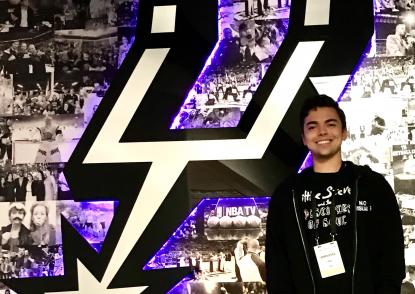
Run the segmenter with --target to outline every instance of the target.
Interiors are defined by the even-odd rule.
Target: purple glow
[[[245,7],[243,2],[219,1],[219,18],[218,22],[219,34],[218,41],[207,60],[201,73],[189,92],[179,112],[174,119],[170,129],[209,128],[236,127],[257,88],[286,35],[288,24],[288,17],[290,9],[290,4],[285,3],[283,7],[277,7],[277,3],[271,3],[269,7]]]
[[[118,202],[114,201],[76,202],[72,201],[62,201],[57,204],[58,206],[59,213],[63,215],[67,220],[90,245],[95,250],[99,253],[106,236],[108,229],[111,224],[114,214],[114,209]]]
[[[249,198],[204,198],[192,211],[189,215],[174,232],[172,235],[143,268],[145,270],[150,270],[180,266],[190,266],[172,260],[172,256],[177,254],[179,250],[176,248],[182,247],[188,250],[199,250],[191,246],[208,243],[219,248],[223,242],[231,244],[237,242],[235,236],[243,237],[252,235],[252,231],[256,231],[255,238],[265,238],[265,217],[267,214],[270,197],[251,197]],[[209,216],[217,217],[218,223],[213,226],[209,220]],[[224,224],[229,221],[235,220],[235,224]],[[222,222],[223,227],[221,227],[220,218],[225,218]],[[220,236],[217,238],[213,237]]]
[[[168,290],[170,291],[166,293],[169,294],[176,294],[176,292],[177,291],[182,287],[187,283],[191,282],[194,279],[191,277],[185,277],[170,290]],[[179,292],[177,292],[177,293],[181,293]]]

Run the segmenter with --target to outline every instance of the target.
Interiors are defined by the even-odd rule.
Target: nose
[[[319,129],[319,135],[326,135],[327,133],[327,127],[323,125],[324,126],[320,126]]]

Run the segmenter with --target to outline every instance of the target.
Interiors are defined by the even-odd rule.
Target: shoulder
[[[294,174],[290,174],[292,175],[288,175],[277,187],[273,194],[273,198],[275,196],[280,196],[278,195],[284,194],[294,188],[296,180],[296,175]]]
[[[289,175],[277,186],[277,187],[272,195],[269,206],[271,207],[276,206],[282,207],[286,205],[281,203],[285,203],[291,199],[292,194],[295,189],[297,185],[296,183],[299,181],[299,174],[294,173]]]
[[[349,163],[355,175],[356,179],[358,179],[360,188],[368,189],[372,191],[379,191],[377,192],[386,191],[393,192],[393,191],[390,185],[383,175],[373,170],[367,165],[363,166],[352,164],[354,163]]]
[[[29,230],[25,225],[22,225],[21,228],[21,232],[25,234],[30,234],[31,232],[30,228]]]
[[[397,38],[398,37],[394,34],[389,35],[387,36],[387,40],[396,40]]]
[[[349,162],[350,165],[351,163],[351,167],[357,178],[362,181],[367,181],[377,183],[383,183],[381,182],[387,183],[385,177],[381,174],[373,170],[367,165],[362,166],[360,165],[356,165],[352,163]]]

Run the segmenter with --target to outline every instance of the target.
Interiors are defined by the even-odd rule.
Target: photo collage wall
[[[265,293],[265,252],[266,224],[268,212],[269,197],[258,197],[254,198],[207,198],[203,199],[151,260],[145,265],[144,270],[150,270],[179,267],[191,267],[193,275],[187,278],[169,292],[177,294],[182,293],[221,293],[222,288],[232,293],[245,293],[246,288],[255,293]]]
[[[219,6],[218,21],[220,34],[218,43],[208,60],[202,72],[189,92],[178,114],[171,125],[170,129],[214,128],[236,127],[251,100],[287,33],[291,0],[219,0]]]
[[[65,274],[61,224],[61,215],[99,252],[114,214],[116,202],[74,202],[62,170],[133,43],[137,19],[138,0],[64,0],[60,1],[4,0],[0,2],[0,225],[1,231],[0,264],[0,279],[58,276]],[[415,283],[415,167],[415,8],[411,1],[375,1],[375,40],[371,53],[360,63],[339,104],[347,112],[349,136],[343,146],[343,158],[362,165],[367,164],[385,177],[394,189],[400,206],[405,238],[405,256],[408,274],[403,286]],[[169,128],[176,129],[236,127],[287,33],[291,0],[219,0],[219,42]],[[190,266],[194,273],[168,293],[265,293],[265,228],[269,197],[252,198],[205,198],[195,209],[144,268],[150,270]],[[0,294],[8,290],[0,286]]]
[[[407,275],[402,285],[402,293],[415,293],[415,137],[415,4],[411,1],[375,1],[375,35],[372,44],[357,67],[352,79],[348,83],[342,97],[335,97],[346,114],[348,125],[348,137],[342,146],[343,160],[348,160],[360,165],[368,165],[374,170],[382,174],[394,189],[401,212],[405,244],[405,258]],[[217,217],[217,209],[204,215],[204,226],[198,225],[196,214],[201,218],[200,206],[204,206],[203,201],[157,254],[147,265],[146,269],[190,266],[194,268],[194,276],[185,279],[168,293],[266,293],[265,285],[258,275],[256,280],[245,280],[240,277],[236,253],[242,239],[245,247],[250,237],[246,236],[238,240],[235,233],[230,233],[222,228],[228,224],[228,218]],[[243,112],[239,107],[237,119],[232,125],[222,120],[207,120],[200,115],[201,109],[211,107],[215,109],[219,107],[221,100],[214,100],[221,95],[209,95],[221,87],[210,86],[209,79],[202,75],[192,90],[172,128],[199,128],[236,126]],[[261,272],[261,263],[257,262],[251,269],[251,275]],[[237,229],[239,217],[232,216],[231,229]],[[259,242],[258,256],[265,252],[261,236]],[[179,238],[183,231],[188,233],[189,238]],[[245,93],[241,82],[238,93]],[[213,58],[211,64],[207,68],[215,68],[215,63]],[[227,39],[223,31],[221,42]],[[266,203],[262,209],[265,213],[268,208]],[[198,116],[201,123],[195,125]],[[211,125],[210,121],[217,121],[216,125]],[[208,105],[210,96],[213,105]],[[214,237],[210,237],[211,231],[215,232]],[[208,81],[200,85],[199,81]],[[226,234],[226,242],[222,241]]]
[[[410,1],[375,1],[375,41],[372,45],[371,53],[367,55],[357,69],[344,94],[340,99],[339,105],[345,111],[348,125],[348,137],[342,146],[343,159],[362,165],[368,165],[374,170],[382,174],[394,189],[400,209],[403,226],[405,243],[405,256],[407,275],[402,286],[403,293],[414,293],[405,291],[414,291],[415,275],[415,138],[415,4]]]
[[[137,18],[138,0],[65,0],[61,1],[3,0],[0,4],[0,224],[1,232],[0,267],[1,279],[52,276],[64,275],[64,265],[61,222],[61,215],[99,252],[114,214],[115,202],[74,202],[63,172],[65,165],[134,41]]]

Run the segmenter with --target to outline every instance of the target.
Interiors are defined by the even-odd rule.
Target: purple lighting
[[[268,210],[269,197],[251,197],[249,198],[204,198],[174,232],[168,240],[149,262],[144,266],[144,270],[179,267],[186,267],[190,266],[210,279],[216,274],[220,274],[219,278],[224,281],[231,280],[234,275],[234,269],[231,265],[233,259],[231,254],[239,240],[247,238],[258,239],[261,245],[265,243],[265,229]],[[220,255],[215,256],[216,252]]]
[[[92,247],[96,251],[99,253],[106,236],[108,229],[111,224],[114,214],[114,209],[118,202],[112,201],[79,202],[69,201],[61,201],[57,204],[59,213],[63,215],[67,220]]]
[[[286,35],[288,27],[288,18],[291,4],[286,3],[280,7],[273,0],[266,6],[259,1],[251,7],[245,6],[244,2],[228,1],[219,1],[219,17],[218,21],[219,39],[207,60],[202,71],[189,92],[179,112],[175,117],[170,128],[175,129],[208,128],[236,127],[250,101]]]

